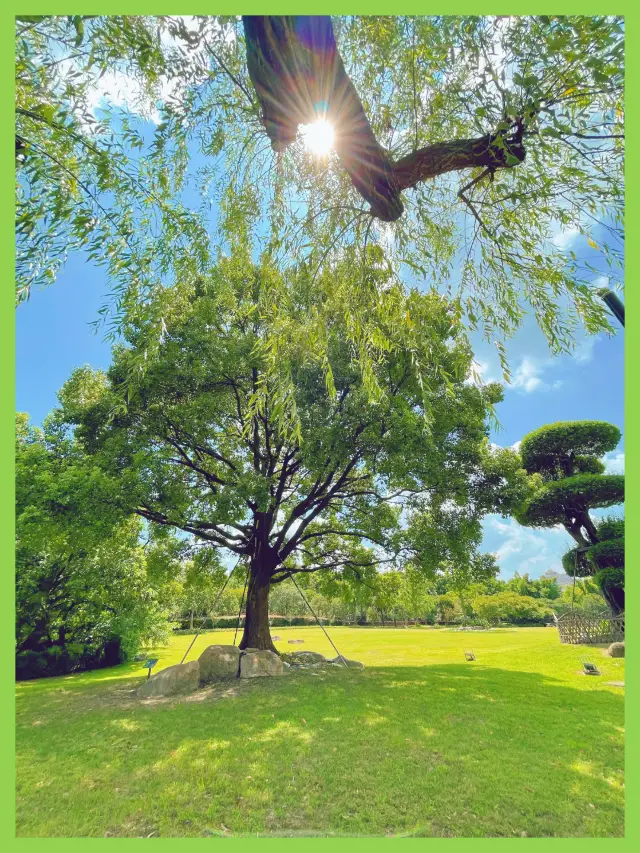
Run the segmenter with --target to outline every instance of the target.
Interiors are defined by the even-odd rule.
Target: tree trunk
[[[193,630],[194,628],[194,612],[192,609],[190,612],[190,630],[194,631]]]
[[[624,613],[625,603],[624,589],[620,587],[608,587],[601,590],[603,596],[611,612],[614,617]]]
[[[393,163],[376,138],[354,85],[346,71],[336,43],[331,20],[329,16],[243,16],[248,70],[262,109],[262,120],[275,151],[282,151],[295,140],[298,126],[325,117],[335,126],[334,148],[343,166],[350,176],[355,188],[370,205],[373,216],[388,222],[397,220],[404,210],[400,192],[420,182],[451,171],[480,167],[492,169],[508,168],[524,161],[523,122],[517,119],[506,133],[439,143],[422,148]]]
[[[269,622],[269,596],[271,572],[272,568],[269,563],[257,557],[251,560],[246,602],[244,631],[239,647],[240,649],[251,648],[270,650],[277,653],[271,638]]]

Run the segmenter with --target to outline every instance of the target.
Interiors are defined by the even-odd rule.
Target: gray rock
[[[621,658],[625,658],[625,645],[624,641],[622,642],[614,642],[608,647],[607,654],[612,657]]]
[[[200,679],[200,667],[199,662],[194,660],[184,664],[179,664],[167,667],[144,681],[137,691],[137,696],[141,698],[160,697],[190,693],[198,688]]]
[[[349,668],[364,669],[364,665],[360,662],[341,657],[337,657],[327,662],[344,668],[344,663]]]
[[[290,644],[301,644],[305,642],[303,639],[292,639],[287,641]]]
[[[276,635],[277,636],[272,636],[272,640],[275,641],[281,641],[281,637]]]
[[[240,650],[236,646],[228,645],[211,645],[204,650],[199,659],[201,684],[209,684],[218,681],[237,677],[239,669]]]
[[[291,653],[288,656],[292,663],[313,664],[319,664],[326,663],[326,658],[321,654],[311,651],[300,651]]]
[[[240,661],[240,678],[250,678],[266,676],[278,676],[284,674],[284,664],[278,655],[269,650],[260,650],[242,654]]]

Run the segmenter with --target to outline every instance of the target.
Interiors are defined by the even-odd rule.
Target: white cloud
[[[576,226],[571,226],[564,228],[562,225],[558,224],[554,230],[552,241],[554,245],[561,249],[570,249],[575,241],[580,237],[580,231]]]
[[[514,372],[511,384],[513,388],[519,389],[525,393],[531,393],[537,390],[546,390],[548,386],[543,382],[540,376],[544,368],[540,365],[538,361],[528,356],[524,356],[520,364]]]
[[[613,451],[607,454],[601,459],[605,466],[605,472],[609,474],[625,474],[625,455],[624,451]]]
[[[594,347],[597,340],[598,340],[598,336],[589,336],[578,342],[575,348],[569,356],[581,364],[586,364],[592,361]]]
[[[525,528],[512,519],[506,521],[496,516],[489,516],[485,521],[485,540],[489,539],[495,541],[497,536],[499,544],[494,550],[503,577],[511,577],[516,571],[520,574],[526,573],[538,577],[550,568],[562,572],[561,556],[571,546],[566,533],[562,527],[558,526],[543,531]]]
[[[489,376],[489,370],[490,370],[488,362],[473,360],[471,366],[470,372],[465,382],[467,384],[481,386],[490,382],[497,381]]]
[[[521,443],[522,443],[520,439],[513,444],[511,445],[511,449],[512,449],[517,452],[521,451],[520,450]]]

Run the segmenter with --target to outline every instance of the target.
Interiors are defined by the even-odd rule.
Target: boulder
[[[608,648],[607,652],[609,656],[619,658],[625,658],[625,645],[624,641],[622,642],[615,642],[611,644]]]
[[[319,664],[326,663],[326,658],[321,654],[311,651],[297,651],[289,654],[288,656],[292,663],[313,664]]]
[[[289,645],[290,644],[300,644],[304,643],[304,640],[302,639],[292,639],[288,640]]]
[[[239,668],[240,651],[236,646],[228,645],[211,645],[204,650],[199,659],[201,684],[207,684],[226,679],[237,677]]]
[[[344,663],[349,668],[364,669],[364,665],[360,662],[359,662],[342,657],[337,657],[327,661],[328,663],[340,666],[344,668]]]
[[[198,661],[194,660],[184,664],[179,664],[167,667],[144,681],[137,691],[138,697],[143,698],[168,696],[193,692],[198,688],[200,680],[200,666]]]
[[[283,662],[278,655],[269,650],[262,650],[243,653],[240,659],[240,678],[250,678],[266,676],[278,676],[284,674],[284,666]]]

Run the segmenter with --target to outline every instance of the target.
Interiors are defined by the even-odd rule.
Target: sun
[[[324,119],[320,119],[310,124],[301,127],[302,137],[306,147],[314,154],[318,156],[327,156],[333,146],[334,136],[334,130],[332,125]]]

